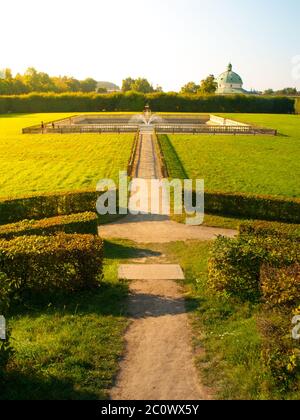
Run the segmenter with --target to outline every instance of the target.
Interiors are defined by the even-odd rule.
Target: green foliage
[[[214,94],[216,91],[218,87],[218,85],[215,79],[214,75],[209,75],[206,79],[202,80],[201,83],[199,90],[199,93],[202,94]]]
[[[272,394],[272,388],[282,393],[291,390],[296,390],[294,382],[299,371],[299,345],[296,341],[292,339],[291,332],[291,323],[292,315],[291,311],[283,311],[278,309],[271,311],[264,311],[257,319],[257,323],[258,329],[262,338],[262,343],[261,354],[264,364],[266,370],[271,373],[274,382],[268,385]]]
[[[11,239],[14,237],[28,235],[38,235],[45,236],[62,232],[70,234],[76,233],[81,234],[97,234],[98,221],[98,217],[95,213],[90,212],[80,213],[64,216],[60,216],[39,220],[23,220],[16,223],[0,226],[0,239]]]
[[[291,224],[275,222],[259,221],[248,221],[240,223],[239,228],[239,232],[241,236],[246,235],[251,235],[255,236],[260,237],[274,236],[280,238],[285,238],[300,242],[300,225]]]
[[[13,77],[10,69],[6,69],[4,72],[4,79],[0,78],[0,95],[7,94],[7,95],[22,94],[32,92],[57,92],[55,93],[64,92],[95,92],[98,83],[93,78],[88,78],[82,81],[77,80],[71,77],[64,76],[54,77],[50,77],[47,73],[39,72],[34,68],[30,66],[23,75],[19,74]]]
[[[299,306],[300,302],[300,265],[296,264],[286,267],[275,267],[266,264],[262,266],[260,274],[260,283],[264,302],[270,306],[290,306],[294,307]]]
[[[230,239],[219,237],[213,246],[209,263],[209,284],[212,290],[219,292],[225,292],[238,297],[243,300],[255,300],[261,296],[260,277],[261,267],[264,265],[269,265],[280,268],[283,267],[288,267],[300,262],[300,244],[289,240],[275,237],[262,237],[264,238],[242,236],[235,239]]]
[[[273,196],[254,195],[238,193],[232,194],[228,193],[205,191],[205,209],[208,213],[219,214],[226,216],[235,216],[248,218],[280,221],[294,223],[300,223],[300,198],[280,198]]]
[[[182,87],[180,93],[184,95],[189,94],[197,94],[200,88],[200,85],[198,85],[194,82],[190,82],[188,83]]]
[[[149,93],[146,94],[142,93],[126,97],[127,92],[123,93],[118,93],[103,94],[91,93],[33,93],[25,95],[20,95],[0,96],[0,113],[51,112],[96,112],[101,110],[112,111],[131,111],[140,112],[147,103],[154,112],[237,112],[260,113],[275,113],[277,114],[294,113],[294,99],[283,97],[267,97],[240,95],[218,96],[220,95],[182,95],[175,93],[168,94],[159,92]],[[150,90],[143,87],[142,80],[139,85],[133,87],[140,90]],[[124,102],[124,98],[128,99]]]
[[[300,98],[296,98],[295,103],[295,112],[298,114],[300,114]]]
[[[67,235],[62,233],[54,236],[42,237],[44,236],[24,236],[9,240],[0,240],[0,271],[7,277],[2,281],[5,285],[8,282],[14,286],[12,292],[19,295],[27,291],[38,292],[53,292],[58,290],[71,291],[86,290],[99,287],[102,273],[103,247],[103,242],[99,237],[91,235]]]
[[[13,199],[0,199],[0,223],[3,224],[13,223],[19,221],[27,219],[28,220],[49,218],[61,215],[69,215],[75,213],[90,212],[95,211],[96,201],[100,194],[93,190],[87,190],[85,191],[78,191],[53,194],[47,193],[41,195],[29,196]],[[47,224],[52,222],[43,222]]]
[[[212,248],[208,267],[209,267],[208,285],[213,290],[220,293],[225,292],[231,295],[237,296],[243,300],[256,300],[259,295],[259,273],[262,255],[247,241],[237,240],[233,240],[223,237],[219,237]]]

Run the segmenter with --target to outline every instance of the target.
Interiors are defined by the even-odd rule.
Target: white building
[[[218,86],[216,94],[247,94],[250,93],[243,89],[243,81],[241,77],[236,73],[232,71],[232,65],[231,62],[228,66],[227,70],[223,73],[216,79]]]

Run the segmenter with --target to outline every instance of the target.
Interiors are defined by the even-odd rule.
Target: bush
[[[0,239],[10,239],[14,237],[26,235],[38,235],[45,236],[61,232],[72,234],[72,233],[89,234],[97,234],[98,218],[96,214],[91,212],[85,212],[87,213],[82,213],[63,216],[56,216],[56,217],[39,220],[25,220],[12,224],[4,225],[0,226]]]
[[[6,280],[1,283],[10,290],[9,295],[13,297],[27,291],[40,292],[53,292],[59,290],[74,292],[72,291],[91,289],[99,286],[99,282],[102,272],[103,250],[103,244],[101,238],[91,235],[69,235],[61,233],[57,235],[45,237],[41,236],[24,236],[9,240],[0,240],[0,273],[5,275]]]
[[[236,239],[230,239],[219,237],[215,242],[212,249],[209,264],[209,274],[208,283],[211,289],[220,292],[226,292],[243,300],[255,300],[261,296],[260,281],[260,271],[263,264],[268,264],[278,268],[291,266],[300,262],[300,244],[286,239],[281,239],[274,237],[257,238],[245,237],[240,237]]]
[[[260,274],[260,283],[264,301],[270,306],[298,306],[300,303],[300,264],[295,264],[285,267],[274,267],[266,264],[262,266]]]
[[[96,202],[100,194],[94,190],[85,190],[81,191],[76,191],[56,193],[48,193],[36,195],[31,195],[18,198],[6,198],[0,199],[0,224],[6,224],[28,219],[40,219],[63,215],[67,215],[75,213],[90,212],[95,211],[96,206]]]
[[[299,343],[292,339],[291,328],[291,321],[293,316],[291,311],[277,311],[265,311],[257,320],[258,329],[262,338],[262,358],[267,371],[270,372],[274,382],[275,387],[281,392],[288,391],[291,387],[296,377],[297,371],[299,371]]]
[[[288,224],[275,222],[257,221],[253,221],[249,222],[244,222],[240,224],[239,228],[239,232],[241,236],[247,235],[251,235],[255,236],[260,237],[274,236],[278,238],[284,238],[300,242],[300,225]]]
[[[239,297],[244,300],[252,300],[257,298],[259,294],[258,283],[259,285],[260,256],[247,241],[237,240],[233,240],[223,237],[219,237],[214,243],[208,265],[209,272],[208,285],[211,289],[217,292],[225,292]]]
[[[280,198],[272,196],[265,196],[236,193],[211,192],[207,191],[205,194],[205,211],[212,214],[219,214],[225,216],[234,216],[247,218],[268,220],[275,221],[280,221],[290,223],[300,223],[300,199],[294,198]]]
[[[23,95],[0,96],[0,113],[68,112],[95,112],[103,110],[110,111],[127,111],[140,112],[148,102],[153,111],[160,112],[216,112],[279,113],[295,113],[295,99],[286,97],[264,97],[252,95],[229,95],[225,96],[211,95],[182,95],[175,93],[159,93],[145,94],[134,92],[130,92],[124,93],[118,92],[109,94],[83,93],[64,93],[60,94],[50,93],[34,93]]]
[[[0,272],[0,315],[6,317],[10,306],[10,294],[13,290],[15,286],[14,281],[10,281],[4,273]],[[13,352],[10,341],[10,332],[6,325],[6,340],[0,340],[0,380],[7,363]]]

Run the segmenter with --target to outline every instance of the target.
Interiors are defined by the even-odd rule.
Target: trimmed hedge
[[[239,227],[239,232],[241,236],[250,235],[260,237],[274,236],[278,238],[284,238],[300,242],[300,225],[288,224],[275,222],[257,221],[252,221],[250,222],[242,222]]]
[[[253,219],[260,219],[274,221],[280,221],[290,223],[300,223],[300,199],[294,198],[289,198],[270,196],[254,195],[239,193],[233,193],[215,192],[205,191],[205,211],[212,214],[219,214],[225,216],[235,216]]]
[[[28,219],[27,220],[48,218],[62,215],[66,215],[85,212],[91,212],[95,211],[96,203],[100,193],[93,190],[84,190],[80,191],[76,191],[56,193],[48,193],[36,195],[31,195],[18,198],[6,198],[0,199],[0,224],[7,224]]]
[[[270,306],[298,306],[300,303],[300,265],[296,264],[286,267],[276,267],[266,264],[262,266],[260,274],[260,283],[264,301]]]
[[[0,113],[71,112],[95,112],[105,110],[110,112],[119,111],[127,111],[140,112],[148,103],[154,112],[223,112],[256,113],[276,113],[278,114],[295,113],[295,99],[286,97],[270,97],[251,95],[183,95],[176,93],[159,93],[145,94],[134,92],[130,92],[124,93],[118,92],[109,94],[83,93],[64,93],[60,94],[50,93],[34,93],[23,95],[0,96]]]
[[[61,233],[54,236],[24,236],[9,240],[0,240],[0,272],[2,276],[1,286],[7,288],[7,295],[11,296],[17,293],[22,293],[26,291],[43,292],[53,292],[58,290],[62,290],[71,292],[81,290],[92,289],[98,287],[102,275],[103,255],[103,242],[99,237],[92,235],[69,235]]]
[[[300,244],[286,239],[281,239],[274,237],[253,238],[249,237],[239,237],[235,239],[231,239],[220,237],[215,242],[212,249],[209,264],[209,271],[208,284],[211,289],[218,292],[225,292],[238,297],[243,300],[256,300],[261,296],[262,292],[260,286],[260,275],[261,267],[266,264],[279,268],[291,266],[300,262]]]
[[[300,98],[296,98],[295,103],[295,112],[298,114],[300,114]]]
[[[25,220],[12,224],[4,225],[0,226],[0,239],[10,239],[18,236],[29,235],[38,235],[45,236],[62,232],[70,234],[78,233],[79,234],[97,234],[98,222],[98,217],[95,213],[89,212],[75,214],[64,216],[56,216],[56,217],[39,220]]]
[[[0,314],[6,315],[13,300],[22,298],[23,294],[27,292],[44,293],[50,293],[58,291],[71,292],[92,289],[99,287],[103,269],[103,241],[95,235],[69,235],[61,233],[55,236],[23,236],[10,240],[0,240]],[[8,329],[6,341],[0,340],[0,381],[6,365],[13,352],[10,341],[10,333]]]
[[[93,190],[83,190],[81,191],[75,191],[56,193],[47,193],[36,195],[30,195],[18,198],[4,198],[0,199],[0,224],[7,224],[28,219],[27,220],[48,218],[61,215],[67,215],[75,213],[87,212],[91,212],[95,211],[96,203],[100,193]],[[300,199],[292,198],[280,198],[272,196],[258,196],[239,193],[234,194],[230,193],[214,192],[207,191],[205,194],[205,211],[212,214],[217,214],[225,216],[243,217],[253,219],[261,219],[274,221],[280,221],[290,223],[300,223]]]

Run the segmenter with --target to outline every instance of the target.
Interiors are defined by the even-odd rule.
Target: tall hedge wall
[[[300,114],[300,98],[297,98],[295,102],[295,112],[298,114]]]
[[[97,94],[70,93],[66,94],[56,94],[52,93],[44,94],[33,94],[14,96],[0,96],[0,113],[49,112],[94,112],[106,110],[111,112],[116,111],[127,111],[140,112],[147,102],[153,111],[160,112],[237,112],[260,113],[295,113],[295,99],[284,97],[268,97],[240,95],[221,96],[217,95],[182,95],[175,93],[156,93],[144,95],[140,93],[129,92],[127,93]]]

